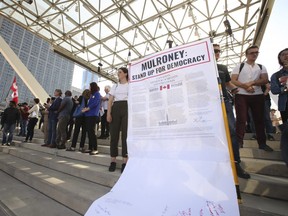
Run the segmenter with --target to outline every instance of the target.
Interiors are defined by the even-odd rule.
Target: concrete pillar
[[[40,84],[35,78],[33,75],[22,62],[2,37],[1,35],[0,38],[0,51],[5,58],[23,81],[25,84],[36,98],[39,98],[41,103],[43,104],[49,96],[48,94]]]

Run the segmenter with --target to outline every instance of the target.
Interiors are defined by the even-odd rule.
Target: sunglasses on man
[[[258,55],[259,53],[259,51],[255,51],[257,52],[251,52],[247,54],[249,55]]]

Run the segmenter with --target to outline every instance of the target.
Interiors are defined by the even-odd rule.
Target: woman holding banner
[[[118,145],[120,132],[121,130],[122,149],[122,153],[123,161],[121,169],[121,174],[124,170],[128,159],[127,145],[126,138],[127,140],[128,117],[128,107],[127,103],[128,97],[128,69],[124,67],[118,68],[118,74],[119,82],[113,85],[111,89],[108,103],[107,116],[107,120],[110,124],[110,149],[111,163],[109,169],[110,172],[114,172],[116,168],[116,158],[118,155]]]

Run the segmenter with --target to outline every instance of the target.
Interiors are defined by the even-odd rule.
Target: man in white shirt
[[[257,140],[259,148],[269,152],[274,150],[266,144],[266,140],[264,118],[264,106],[265,104],[263,92],[260,85],[265,85],[268,81],[268,76],[266,68],[262,65],[255,63],[259,53],[259,47],[254,45],[250,47],[245,51],[246,57],[246,62],[242,63],[234,68],[231,75],[231,79],[232,83],[238,87],[239,91],[235,96],[236,122],[236,132],[239,145],[243,147],[243,138],[245,133],[248,111],[249,107],[251,109],[256,131]]]
[[[102,108],[104,112],[102,116],[101,117],[101,134],[99,138],[100,139],[105,139],[109,137],[109,123],[107,121],[107,112],[108,106],[109,94],[111,87],[109,86],[105,86],[104,90],[106,94],[104,97],[101,97],[101,108]]]

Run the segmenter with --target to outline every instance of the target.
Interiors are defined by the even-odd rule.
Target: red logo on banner
[[[16,81],[16,76],[15,76],[12,84],[10,88],[13,92],[12,95],[12,100],[15,101],[16,104],[18,104],[18,89]]]
[[[170,84],[166,84],[168,85],[164,85],[160,86],[160,91],[164,90],[165,89],[170,89]]]

